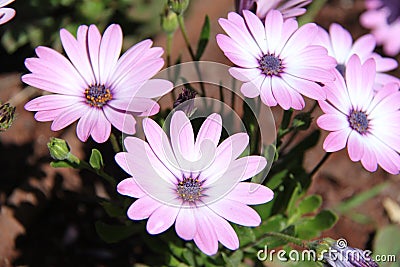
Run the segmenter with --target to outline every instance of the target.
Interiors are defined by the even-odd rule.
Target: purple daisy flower
[[[247,97],[253,98],[260,95],[262,102],[269,106],[274,106],[278,104],[284,109],[293,108],[299,110],[303,109],[305,105],[302,95],[318,100],[326,99],[325,89],[315,82],[330,83],[335,79],[332,70],[336,65],[335,59],[327,55],[327,51],[324,47],[312,44],[318,33],[318,28],[314,23],[309,23],[299,28],[295,19],[284,20],[282,15],[279,11],[273,10],[268,13],[265,20],[265,27],[257,16],[251,12],[244,10],[244,19],[236,13],[230,12],[227,19],[220,19],[219,22],[221,26],[229,36],[218,34],[217,39],[218,44],[228,59],[238,66],[230,68],[230,74],[235,78],[244,82],[241,88],[242,93]]]
[[[172,90],[173,86],[171,82],[159,79],[148,80],[162,68],[164,61],[161,57],[164,49],[156,47],[151,49],[152,40],[145,40],[132,47],[119,58],[123,40],[122,31],[119,25],[113,24],[108,27],[102,36],[95,25],[87,26],[83,25],[78,28],[76,40],[65,28],[60,31],[61,41],[70,61],[53,49],[39,46],[35,50],[38,58],[28,58],[25,62],[26,67],[32,72],[23,76],[22,81],[30,85],[55,94],[41,96],[27,103],[24,108],[30,111],[37,111],[34,118],[39,121],[53,121],[51,128],[55,132],[64,128],[79,119],[76,130],[78,138],[82,141],[86,141],[90,135],[98,143],[104,142],[109,138],[111,130],[111,124],[119,130],[128,134],[135,133],[135,120],[133,115],[153,115],[159,111],[159,105],[152,99],[163,95]]]
[[[13,2],[15,1],[13,0],[0,0],[0,25],[5,23],[12,19],[15,15],[15,10],[11,8],[5,8],[3,7]]]
[[[383,46],[384,52],[388,55],[393,56],[397,55],[400,51],[400,39],[394,37],[400,35],[400,1],[396,0],[365,0],[365,4],[368,10],[360,16],[360,22],[362,26],[371,30],[372,33],[376,39],[378,44]]]
[[[319,101],[319,105],[325,114],[319,117],[317,121],[318,126],[327,131],[331,131],[324,141],[323,148],[328,152],[334,152],[342,149],[347,145],[348,153],[351,160],[355,162],[360,160],[365,169],[372,172],[376,170],[378,164],[386,171],[392,174],[398,174],[400,169],[400,136],[397,134],[400,129],[400,96],[399,85],[395,83],[391,83],[386,85],[375,94],[373,88],[376,67],[374,59],[369,59],[362,65],[357,55],[353,55],[349,60],[346,69],[346,82],[340,73],[336,71],[336,78],[334,85],[328,93],[327,101]]]
[[[247,147],[249,139],[247,133],[238,133],[231,136],[218,145],[222,128],[222,120],[220,115],[214,113],[209,116],[202,125],[195,140],[191,123],[183,111],[176,111],[172,116],[170,124],[170,140],[162,129],[157,123],[150,119],[143,119],[144,132],[148,143],[136,137],[127,137],[124,142],[127,152],[118,153],[115,158],[118,164],[133,177],[124,180],[118,184],[117,189],[120,194],[138,198],[130,207],[127,212],[128,217],[133,220],[140,220],[147,219],[147,231],[151,234],[158,234],[164,232],[175,223],[176,234],[185,240],[193,240],[200,250],[209,255],[215,254],[218,249],[218,241],[228,248],[233,250],[239,248],[239,240],[234,230],[227,220],[243,226],[258,226],[261,222],[260,216],[251,208],[247,206],[269,202],[273,197],[273,191],[262,185],[243,181],[248,179],[259,173],[266,165],[265,157],[258,156],[248,156],[237,159]]]
[[[295,17],[302,15],[306,12],[305,6],[312,2],[312,0],[235,0],[236,7],[236,11],[242,15],[243,10],[249,10],[253,11],[253,7],[257,16],[261,19],[265,19],[266,15],[270,10],[275,9],[279,10],[282,14],[285,19]]]
[[[383,72],[390,71],[396,69],[398,65],[397,60],[390,58],[384,58],[372,51],[375,49],[376,43],[375,38],[370,34],[364,35],[357,39],[354,43],[350,33],[338,24],[334,23],[330,25],[329,33],[324,29],[320,27],[320,34],[318,35],[317,42],[328,50],[328,54],[336,59],[337,63],[337,68],[342,75],[344,75],[345,69],[348,61],[353,54],[357,54],[359,57],[362,63],[371,57],[375,59],[376,65],[376,75],[374,89],[378,90],[388,83],[395,82],[400,84],[400,80],[396,77]]]

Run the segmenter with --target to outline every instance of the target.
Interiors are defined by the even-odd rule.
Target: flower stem
[[[113,177],[109,175],[102,170],[96,170],[91,167],[86,161],[83,161],[81,160],[78,167],[81,169],[84,169],[89,171],[102,177],[114,188],[116,187],[116,182]]]
[[[203,98],[206,94],[205,93],[205,89],[204,85],[202,81],[203,81],[200,69],[197,63],[198,59],[199,60],[194,53],[194,52],[189,40],[184,22],[183,15],[181,14],[179,15],[178,16],[178,20],[179,26],[183,36],[186,46],[187,47],[192,60],[195,62],[195,68],[200,82],[199,82],[201,90],[201,91]]]
[[[111,133],[109,140],[110,140],[112,146],[115,153],[121,152],[121,149],[118,141],[114,133]]]
[[[171,62],[171,54],[173,38],[173,33],[171,34],[167,34],[166,47],[166,54],[167,68],[167,72],[168,78],[169,80],[174,82],[175,83],[176,81],[172,79],[171,74],[171,68],[170,70]],[[172,102],[173,104],[177,97],[174,89],[171,92],[171,93]]]
[[[263,240],[268,237],[276,237],[288,243],[291,243],[299,246],[305,248],[307,247],[308,242],[305,241],[301,239],[282,233],[276,232],[269,232],[262,235],[262,236],[253,242],[250,243],[243,247],[240,247],[240,249],[244,250],[252,248],[256,245]]]
[[[312,177],[326,161],[332,153],[333,152],[326,152],[324,156],[312,170],[309,174],[309,177]]]

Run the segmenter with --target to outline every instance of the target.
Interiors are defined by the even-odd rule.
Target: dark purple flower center
[[[390,13],[387,19],[387,22],[390,24],[394,22],[395,20],[399,18],[400,14],[400,1],[398,0],[381,0],[382,4],[382,7],[387,7]]]
[[[112,99],[112,95],[110,91],[111,90],[107,88],[103,85],[92,85],[87,89],[85,91],[85,96],[87,103],[91,106],[95,107],[100,108],[104,105],[110,100]]]
[[[348,120],[352,129],[355,130],[361,134],[364,134],[368,132],[368,128],[369,122],[367,116],[367,115],[365,112],[352,110],[350,113],[349,117],[348,115]]]
[[[177,192],[182,199],[186,201],[193,202],[197,200],[201,197],[203,188],[202,187],[203,182],[201,182],[196,178],[188,177],[187,179],[186,176],[183,180],[178,183],[177,188]]]
[[[275,54],[268,54],[262,56],[260,60],[258,61],[260,66],[259,68],[261,69],[263,74],[268,75],[278,75],[281,71],[282,73],[283,68],[282,64],[282,60],[274,55]]]

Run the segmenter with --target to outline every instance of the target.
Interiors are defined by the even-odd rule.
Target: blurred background
[[[157,46],[166,47],[166,37],[160,26],[160,17],[164,10],[164,0],[17,0],[10,5],[17,13],[14,19],[0,27],[0,99],[2,103],[9,102],[16,107],[16,119],[10,129],[0,134],[0,266],[131,266],[137,263],[156,264],[153,255],[143,247],[143,241],[150,247],[153,240],[149,234],[144,238],[137,235],[116,243],[107,243],[96,232],[105,225],[97,222],[110,222],[104,209],[97,200],[115,193],[97,177],[88,172],[69,169],[54,169],[49,166],[50,158],[46,144],[51,136],[67,139],[73,153],[83,159],[88,158],[93,141],[83,144],[75,136],[75,124],[59,132],[51,132],[49,123],[35,122],[32,112],[25,111],[23,107],[26,102],[43,92],[21,84],[20,76],[28,71],[24,68],[24,58],[35,56],[34,48],[40,45],[52,47],[62,52],[58,31],[63,27],[74,33],[80,24],[96,24],[102,32],[108,24],[119,23],[124,31],[124,51],[140,40],[152,38]],[[340,215],[340,219],[332,229],[322,234],[336,239],[345,238],[351,246],[366,249],[379,249],[381,253],[396,254],[400,262],[399,231],[400,215],[400,177],[388,174],[381,170],[371,174],[363,169],[361,164],[351,162],[345,150],[331,156],[326,163],[314,176],[309,192],[323,196],[323,208],[333,209]],[[216,21],[234,9],[234,0],[192,0],[185,15],[189,38],[196,45],[206,13],[211,19],[211,39],[201,60],[230,64],[216,44],[215,35],[223,32]],[[327,29],[332,22],[338,22],[350,31],[355,39],[368,32],[359,25],[358,18],[364,8],[364,2],[360,0],[328,0],[315,19],[318,24]],[[128,175],[115,166],[111,145],[106,143],[99,146],[104,158],[106,170],[120,181]],[[182,62],[191,61],[179,29],[175,34],[171,53],[172,63],[180,57]],[[323,157],[322,142],[327,133],[322,132],[318,144],[305,156],[305,167],[308,171]],[[278,108],[273,109],[277,125],[279,125],[282,111]],[[383,266],[400,266],[396,263],[391,263]],[[168,101],[162,108],[170,108]],[[399,68],[393,73],[399,77]],[[315,118],[321,113],[317,109]],[[296,138],[303,138],[301,133]]]

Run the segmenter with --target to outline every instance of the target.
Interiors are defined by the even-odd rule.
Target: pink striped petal
[[[127,134],[135,134],[136,130],[136,121],[134,117],[131,114],[122,112],[115,109],[107,105],[106,105],[104,106],[103,107],[103,111],[108,121],[112,123],[112,125],[122,132],[126,133]]]
[[[355,162],[360,160],[363,156],[364,152],[364,146],[362,137],[359,133],[355,131],[351,131],[350,135],[349,135],[347,147],[348,149],[348,153],[351,160]]]
[[[207,215],[209,212],[206,207],[196,209],[196,226],[197,232],[193,239],[195,243],[202,252],[208,255],[214,255],[218,250],[218,238],[213,226],[214,226],[214,223],[210,221]]]
[[[226,198],[232,200],[240,202],[244,204],[251,205],[255,205],[262,204],[268,202],[272,200],[274,195],[273,191],[267,187],[255,183],[241,182],[234,187],[233,190],[229,192],[226,196]]]
[[[66,112],[59,115],[53,122],[51,126],[52,131],[57,131],[66,127],[83,116],[84,115],[89,111],[90,107],[85,104],[81,104],[83,105],[74,105],[70,106]]]
[[[92,132],[98,118],[98,112],[96,112],[95,108],[89,108],[83,115],[79,121],[78,122],[76,130],[77,135],[80,140],[84,142],[86,141]]]
[[[146,194],[140,187],[136,182],[134,178],[130,177],[131,178],[127,178],[118,183],[117,188],[118,193],[128,196],[136,198],[141,198],[145,196],[146,196]]]
[[[102,111],[98,111],[98,117],[91,133],[91,135],[96,142],[99,143],[103,143],[107,141],[110,136],[111,132],[111,124],[107,119]]]
[[[328,134],[328,135],[324,141],[323,145],[323,149],[328,152],[335,152],[340,150],[344,148],[346,145],[351,129],[350,128],[346,128],[339,131],[332,132]]]
[[[149,196],[145,196],[136,200],[129,208],[127,212],[128,217],[133,220],[141,220],[149,218],[152,213],[157,209],[163,205],[159,202],[155,200]]]
[[[157,234],[161,233],[165,231],[173,225],[178,214],[180,209],[176,207],[166,206],[168,205],[162,205],[153,212],[150,216],[146,226],[147,231],[151,234]]]
[[[197,232],[195,217],[194,212],[197,212],[197,209],[191,208],[184,208],[182,207],[179,212],[176,219],[175,228],[176,232],[178,236],[185,240],[192,240],[196,234]]]
[[[102,38],[100,46],[99,55],[99,69],[100,83],[105,84],[109,81],[112,71],[118,60],[122,47],[122,43],[123,39],[121,27],[117,24],[111,24],[105,31]]]
[[[207,206],[219,215],[227,220],[240,225],[247,226],[257,226],[261,223],[261,219],[257,212],[243,203],[227,199],[222,199]]]

